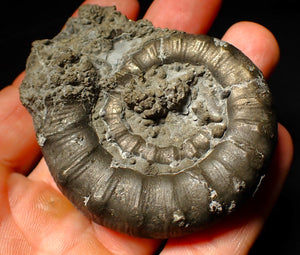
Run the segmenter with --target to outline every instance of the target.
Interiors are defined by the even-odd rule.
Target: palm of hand
[[[0,138],[0,199],[1,203],[0,214],[0,254],[153,254],[162,242],[158,240],[143,239],[131,237],[109,230],[90,221],[74,208],[70,203],[58,190],[43,159],[39,163],[35,168],[31,168],[40,158],[40,152],[35,140],[31,118],[18,100],[18,88],[25,74],[21,74],[12,85],[0,92],[0,127],[1,133],[6,135]],[[246,254],[257,236],[278,195],[290,165],[292,156],[292,145],[289,133],[279,124],[279,141],[270,173],[259,194],[240,211],[212,229],[182,238],[169,239],[161,254],[183,254],[187,252],[194,254]],[[166,27],[183,30],[192,33],[202,33],[206,32],[214,19],[220,6],[220,0],[210,1],[206,0],[180,1],[172,2],[168,0],[156,0],[149,9],[145,18],[151,20],[155,26]],[[278,61],[279,51],[276,41],[269,31],[257,24],[245,22],[233,25],[222,38],[240,49],[253,60],[256,65],[268,76]],[[137,16],[138,10],[137,2],[133,0],[114,1],[98,0],[87,0],[86,3],[95,3],[100,5],[115,4],[120,11],[133,19]],[[262,51],[265,57],[261,59]]]

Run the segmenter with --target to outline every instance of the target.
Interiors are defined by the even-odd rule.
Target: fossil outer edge
[[[22,101],[32,115],[39,143],[48,166],[59,188],[77,208],[94,221],[109,228],[135,236],[151,238],[167,238],[188,234],[203,228],[223,216],[233,211],[255,193],[263,178],[275,145],[277,136],[276,122],[269,89],[261,73],[253,63],[237,49],[225,42],[203,35],[192,35],[176,31],[154,29],[150,23],[133,23],[113,9],[87,5],[80,8],[79,17],[70,20],[65,30],[52,40],[36,42],[27,63],[26,76],[20,89]],[[134,77],[140,77],[153,66],[170,64],[175,62],[206,66],[213,76],[229,94],[227,100],[228,125],[226,131],[217,144],[205,149],[205,155],[193,164],[175,173],[145,174],[127,167],[113,165],[113,156],[103,146],[95,129],[93,115],[100,93],[107,93],[104,121],[117,129],[115,141],[123,144],[120,148],[137,155],[144,155],[147,161],[154,160],[168,165],[170,160],[177,159],[172,146],[150,150],[144,140],[134,134],[122,124],[120,98],[115,96],[117,91]],[[104,42],[109,40],[131,46],[122,53],[114,47],[94,53],[107,59],[114,54],[121,54],[118,63],[106,74],[100,73],[97,62],[85,52],[86,41],[77,47],[72,47],[72,41],[83,29],[105,34]],[[134,26],[145,32],[141,35],[135,35]],[[98,42],[95,36],[87,42]],[[122,31],[121,23],[130,31]],[[109,26],[119,26],[119,31],[115,28],[109,30]],[[201,147],[194,146],[197,150]]]

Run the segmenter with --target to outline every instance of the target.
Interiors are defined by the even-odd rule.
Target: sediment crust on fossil
[[[152,238],[164,238],[185,235],[206,227],[214,221],[236,209],[256,191],[264,176],[276,142],[277,132],[271,94],[261,73],[250,60],[230,44],[204,35],[192,35],[172,30],[154,28],[149,21],[143,20],[135,22],[127,19],[113,8],[85,5],[80,8],[78,17],[69,19],[64,30],[54,38],[34,42],[26,67],[26,76],[20,88],[21,101],[32,115],[38,141],[50,170],[58,186],[74,205],[94,221],[115,230],[136,236]]]

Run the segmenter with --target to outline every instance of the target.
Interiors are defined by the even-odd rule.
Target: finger
[[[47,254],[66,254],[72,250],[71,254],[111,254],[95,237],[89,221],[71,205],[71,203],[58,192],[45,183],[32,181],[18,174],[12,174],[7,182],[9,208],[11,214],[6,216],[4,220],[9,227],[8,230],[14,233],[5,233],[6,229],[0,226],[0,234],[5,235],[7,242],[4,243],[5,246],[9,242],[10,250],[13,249],[15,254],[24,254],[22,250],[32,250],[25,254],[35,254],[41,252]],[[21,242],[22,246],[15,244]],[[20,238],[16,240],[16,236],[20,236]],[[20,251],[14,248],[18,247]]]
[[[146,13],[144,18],[151,21],[155,27],[167,28],[171,29],[175,29],[183,31],[190,33],[206,33],[210,27],[214,20],[220,8],[222,0],[192,0],[188,1],[184,0],[155,0],[150,7]]]
[[[277,64],[279,60],[280,52],[278,44],[273,34],[269,30],[262,26],[256,23],[250,22],[239,22],[230,27],[225,34],[222,39],[232,44],[239,49],[252,60],[263,73],[267,79]]]
[[[116,9],[122,13],[123,14],[127,16],[127,18],[134,20],[136,20],[138,16],[139,10],[139,2],[136,0],[87,0],[82,3],[84,4],[95,4],[101,6],[116,6]],[[77,11],[72,15],[75,16],[77,15]]]
[[[31,117],[25,108],[21,103],[19,99],[19,93],[18,89],[24,76],[23,72],[13,83],[13,84],[0,91],[0,166],[7,169],[25,174],[28,172],[41,156],[39,147],[37,143]]]
[[[253,200],[248,203],[236,213],[231,215],[223,221],[211,228],[187,237],[179,239],[170,239],[166,245],[161,255],[197,254],[247,254],[260,232],[281,190],[291,164],[293,153],[293,147],[291,138],[287,130],[279,124],[279,137],[274,159],[271,165],[271,169],[260,189]]]
[[[95,227],[95,231],[98,238],[107,249],[113,252],[113,254],[122,254],[126,255],[137,254],[141,255],[152,254],[157,254],[155,253],[162,242],[160,240],[131,237],[127,235],[110,230],[104,227],[100,226],[95,223],[93,223]]]

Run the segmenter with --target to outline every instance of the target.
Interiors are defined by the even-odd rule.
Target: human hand
[[[1,203],[0,214],[0,254],[153,254],[162,242],[158,240],[135,238],[109,230],[92,222],[86,218],[76,209],[70,203],[58,190],[43,159],[36,141],[31,118],[20,102],[18,88],[24,76],[22,73],[12,85],[0,92],[0,199]],[[254,198],[241,209],[213,228],[181,238],[176,238],[168,240],[161,254],[246,254],[258,235],[280,191],[290,166],[293,152],[291,139],[287,131],[279,123],[279,132],[278,143],[271,168],[261,188]],[[216,16],[221,3],[221,0],[192,0],[188,1],[156,0],[149,9],[145,17],[153,22],[154,26],[173,28],[192,33],[206,33]],[[245,53],[262,71],[267,78],[279,60],[279,50],[275,39],[269,31],[257,24],[246,22],[234,24],[225,34],[223,39],[234,45]],[[103,5],[116,5],[119,10],[130,18],[135,19],[138,13],[138,5],[136,0],[90,0],[85,2]]]

